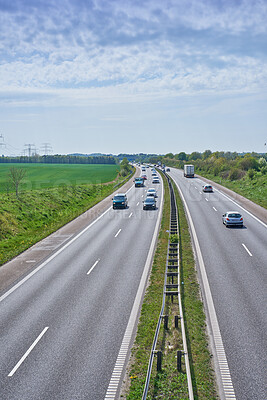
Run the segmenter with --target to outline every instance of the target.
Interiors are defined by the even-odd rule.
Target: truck
[[[134,179],[135,187],[143,187],[144,185],[144,178],[140,177],[138,177]]]
[[[184,177],[192,177],[193,179],[194,175],[194,165],[187,164],[185,165],[184,166]]]

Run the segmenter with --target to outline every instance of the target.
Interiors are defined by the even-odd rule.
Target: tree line
[[[267,154],[260,154],[255,152],[243,154],[239,154],[235,152],[213,152],[207,150],[202,153],[196,152],[189,154],[182,152],[177,154],[169,153],[162,157],[162,160],[166,165],[175,166],[182,169],[185,163],[190,163],[194,164],[196,171],[200,173],[210,174],[215,176],[219,176],[225,179],[234,180],[242,179],[246,175],[252,179],[257,172],[263,175],[267,174]]]
[[[84,156],[62,155],[44,155],[42,156],[36,155],[32,156],[7,157],[0,157],[0,163],[34,163],[57,164],[117,164],[118,162],[116,158],[112,156]]]

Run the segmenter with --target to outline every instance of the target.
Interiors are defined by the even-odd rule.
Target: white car
[[[229,211],[224,214],[223,213],[222,220],[223,224],[227,227],[232,226],[238,226],[243,227],[243,218],[241,214],[239,212],[235,211]]]
[[[157,177],[153,177],[152,182],[152,183],[156,184],[155,183],[157,184],[160,183],[159,177],[155,176]]]
[[[155,198],[159,197],[157,195],[157,192],[155,188],[149,188],[147,191],[147,196],[154,196]]]

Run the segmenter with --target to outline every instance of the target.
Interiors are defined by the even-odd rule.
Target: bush
[[[170,237],[170,243],[178,243],[178,235],[176,234],[171,234]]]
[[[241,179],[243,177],[242,170],[241,170],[237,168],[232,168],[230,171],[228,178],[228,179],[232,181]]]
[[[253,179],[255,174],[255,170],[251,169],[249,169],[247,174],[248,174],[249,179]]]

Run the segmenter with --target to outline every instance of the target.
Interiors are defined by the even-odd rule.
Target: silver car
[[[151,196],[151,195],[155,197],[155,198],[159,197],[157,196],[157,192],[155,188],[149,188],[147,191],[147,196]]]
[[[153,177],[152,182],[152,184],[154,184],[157,183],[155,184],[160,183],[160,181],[158,177]]]
[[[227,227],[232,226],[238,226],[243,227],[243,218],[241,214],[239,212],[235,211],[229,211],[224,214],[223,213],[222,220],[223,224]]]
[[[204,185],[203,188],[203,192],[213,192],[213,189],[211,185]]]

